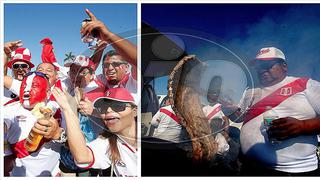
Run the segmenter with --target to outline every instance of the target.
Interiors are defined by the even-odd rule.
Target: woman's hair
[[[114,164],[118,161],[121,160],[120,153],[117,144],[117,139],[118,137],[113,133],[108,130],[104,130],[100,135],[100,137],[107,138],[109,142],[109,149],[107,151],[112,163]],[[137,106],[131,103],[130,104],[132,109],[136,107],[138,107]],[[135,118],[135,122],[137,119],[138,118]]]

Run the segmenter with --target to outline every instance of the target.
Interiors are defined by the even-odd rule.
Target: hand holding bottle
[[[56,131],[59,126],[58,122],[53,118],[52,117],[52,116],[55,112],[54,108],[49,106],[45,106],[45,104],[43,103],[39,103],[32,109],[34,110],[31,111],[37,120],[34,126],[31,130],[26,140],[25,144],[25,148],[30,152],[36,151],[43,137],[47,138],[51,138],[54,136]]]
[[[283,140],[301,135],[306,134],[304,133],[305,127],[305,122],[307,121],[297,119],[292,117],[286,117],[284,118],[280,118],[273,121],[272,122],[269,127],[268,132],[272,137],[278,140]]]

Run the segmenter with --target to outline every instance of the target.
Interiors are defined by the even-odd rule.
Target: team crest
[[[281,88],[280,93],[280,95],[285,96],[290,96],[292,93],[292,87],[288,87],[284,88]]]

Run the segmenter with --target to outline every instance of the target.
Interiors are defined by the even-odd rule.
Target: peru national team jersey
[[[121,161],[119,161],[115,164],[114,168],[114,172],[119,178],[119,176],[128,177],[136,177],[138,176],[137,171],[138,170],[137,163],[137,150],[123,140],[118,137],[117,141],[117,145],[120,155]],[[102,169],[106,169],[110,167],[111,165],[111,160],[108,154],[109,142],[108,138],[103,138],[99,137],[87,145],[91,149],[93,157],[93,161],[89,165],[85,164],[76,164],[80,167],[86,169],[91,168]]]
[[[247,109],[249,113],[244,117],[250,117],[244,124],[241,130],[240,140],[243,153],[247,156],[255,159],[261,162],[270,168],[280,171],[296,173],[294,172],[307,172],[317,169],[318,163],[316,154],[317,140],[317,135],[303,136],[296,137],[281,141],[279,144],[271,144],[268,140],[266,129],[263,122],[263,114],[260,110],[266,107],[261,106],[272,106],[279,118],[288,117],[292,117],[301,120],[313,118],[320,114],[320,83],[314,80],[291,77],[286,77],[284,80],[277,84],[269,87],[250,89],[246,91],[240,103],[240,107],[244,110]],[[255,110],[250,111],[250,108]]]
[[[158,112],[153,116],[151,123],[153,126],[157,127],[154,132],[153,137],[173,142],[180,142],[182,137],[182,133],[183,129],[179,119],[178,118],[171,107],[171,105],[167,106],[165,106],[160,108]]]
[[[221,104],[217,103],[215,105],[211,106],[212,105],[207,105],[202,108],[204,113],[208,119],[209,121],[209,123],[212,119],[219,118],[221,119],[226,116],[224,114],[221,110]]]
[[[55,167],[59,162],[60,154],[59,156],[60,148],[60,144],[50,141],[44,143],[40,149],[24,157],[16,158],[15,165],[12,171],[12,176],[29,176],[33,177],[38,176],[56,176],[52,173]],[[13,145],[18,142],[20,142],[28,137],[28,135],[37,119],[32,115],[31,111],[24,109],[19,102],[15,102],[4,107],[4,121],[7,127],[7,136],[6,138],[9,143]]]
[[[134,79],[131,73],[128,73],[127,76],[128,76],[127,80],[120,83],[121,84],[112,85],[108,83],[104,75],[103,74],[97,75],[97,80],[104,84],[108,90],[109,87],[110,88],[122,87],[127,89],[130,92],[134,99],[137,105],[139,102],[139,100],[137,90],[137,83],[136,79]]]

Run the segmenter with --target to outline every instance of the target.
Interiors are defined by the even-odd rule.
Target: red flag
[[[43,45],[42,52],[41,56],[43,64],[44,63],[50,63],[55,64],[57,62],[54,54],[53,49],[54,49],[52,45],[53,44],[50,38],[45,38],[43,39],[39,42]],[[58,71],[60,69],[56,66],[54,66],[57,68]]]

